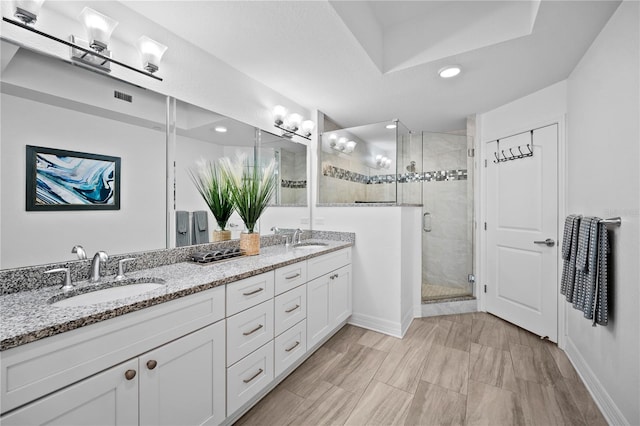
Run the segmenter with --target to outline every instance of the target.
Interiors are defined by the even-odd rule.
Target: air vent
[[[132,95],[127,94],[116,90],[115,92],[114,90],[114,97],[121,100],[131,103],[132,101]]]

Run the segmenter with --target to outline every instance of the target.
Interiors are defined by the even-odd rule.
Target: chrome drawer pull
[[[287,313],[289,313],[294,311],[300,307],[300,305],[296,304],[295,307],[291,308],[287,310],[284,311]]]
[[[264,290],[263,288],[259,288],[255,290],[250,292],[245,293],[241,293],[245,296],[247,296],[255,294],[260,292]]]
[[[300,276],[300,273],[296,273],[290,276],[285,276],[285,279],[289,280],[292,279],[296,278]]]
[[[290,352],[291,351],[299,345],[301,343],[298,341],[296,341],[294,345],[291,347],[287,349],[285,349],[286,352]]]
[[[263,373],[263,369],[260,368],[251,378],[247,379],[243,379],[243,381],[245,384],[250,382]]]
[[[248,332],[243,332],[243,335],[246,336],[250,335],[259,330],[264,327],[263,326],[262,324],[259,324],[256,328]]]

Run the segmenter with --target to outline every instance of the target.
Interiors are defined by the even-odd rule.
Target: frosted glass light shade
[[[353,152],[357,144],[355,141],[351,140],[347,142],[346,145],[345,151],[348,153],[349,153]]]
[[[347,138],[345,137],[340,137],[337,144],[337,148],[342,151],[343,150],[346,148],[347,140]]]
[[[303,118],[300,114],[294,113],[293,113],[288,116],[287,121],[287,128],[293,131],[295,131],[299,129],[301,125]]]
[[[332,148],[336,147],[337,143],[337,139],[338,139],[336,134],[331,134],[329,137],[329,144]]]
[[[35,23],[40,10],[45,0],[14,0],[11,6],[14,12],[14,16],[21,20],[26,24],[31,24]]]
[[[90,46],[95,50],[100,51],[105,50],[108,46],[112,34],[119,22],[88,7],[85,7],[80,14],[80,19],[84,26],[88,36]]]
[[[144,35],[138,39],[137,44],[142,60],[143,67],[148,71],[153,73],[159,69],[159,65],[162,58],[168,47]]]
[[[311,120],[306,120],[302,122],[301,127],[302,132],[307,136],[311,135],[312,132],[315,126],[315,123]]]
[[[282,125],[284,121],[284,119],[288,112],[286,108],[280,105],[276,105],[278,106],[275,106],[272,113],[273,115],[274,122],[278,125]]]

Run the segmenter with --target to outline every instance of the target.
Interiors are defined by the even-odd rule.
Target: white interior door
[[[557,250],[558,208],[558,166],[557,161],[558,125],[555,124],[533,131],[533,156],[514,160],[495,163],[493,153],[499,150],[500,158],[517,154],[528,152],[526,145],[531,144],[532,134],[528,132],[491,142],[487,146],[486,212],[487,244],[486,310],[538,335],[557,341],[557,319],[558,269]]]

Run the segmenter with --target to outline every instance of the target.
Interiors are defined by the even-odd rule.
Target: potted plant
[[[223,175],[219,163],[202,159],[198,163],[198,171],[189,170],[189,174],[197,189],[209,208],[215,219],[218,225],[219,229],[213,231],[213,236],[212,241],[231,240],[231,231],[225,229],[228,221],[234,210],[227,179]]]
[[[262,168],[249,163],[246,155],[241,154],[234,163],[227,157],[220,159],[223,174],[227,182],[231,200],[236,211],[241,218],[247,230],[240,235],[240,250],[247,255],[255,255],[260,253],[260,234],[254,231],[259,218],[268,205],[276,187],[275,162],[273,158],[266,167]]]

